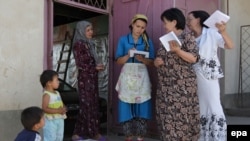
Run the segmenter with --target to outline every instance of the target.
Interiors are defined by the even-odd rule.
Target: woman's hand
[[[159,57],[157,57],[154,61],[154,63],[155,67],[159,67],[163,65],[164,63],[163,59]]]
[[[173,40],[171,41],[169,41],[170,49],[171,52],[175,52],[175,53],[181,50],[181,49],[178,43],[176,42],[178,41]]]
[[[116,63],[121,65],[125,64],[130,57],[130,52],[131,50],[135,50],[135,49],[133,46],[130,50],[129,49],[127,54],[123,56],[118,58],[116,61]]]
[[[102,64],[97,64],[96,66],[96,70],[101,71],[105,70],[104,69],[104,65]]]
[[[225,32],[226,30],[226,23],[222,21],[221,23],[217,23],[214,25],[218,28],[218,32],[221,33]]]
[[[227,32],[226,29],[226,23],[222,21],[221,23],[216,23],[216,27],[218,28],[218,32],[220,33],[224,40],[225,41],[224,48],[229,49],[230,49],[234,48],[234,44],[231,38]]]
[[[135,57],[138,61],[143,62],[145,59],[146,58],[142,55],[135,55]]]
[[[134,48],[132,48],[128,50],[128,54],[127,54],[130,58],[130,51],[132,50],[136,50],[136,48],[132,47]]]

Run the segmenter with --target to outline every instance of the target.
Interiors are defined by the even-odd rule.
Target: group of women
[[[127,141],[132,141],[135,136],[137,141],[143,141],[147,131],[147,122],[152,116],[151,110],[152,106],[151,93],[151,84],[147,69],[147,66],[151,67],[155,66],[157,70],[158,80],[156,98],[156,117],[162,141],[226,141],[226,121],[220,101],[220,89],[218,79],[224,76],[223,75],[217,52],[218,47],[226,49],[233,49],[233,44],[226,30],[226,23],[223,22],[215,24],[218,30],[211,29],[202,23],[210,16],[206,11],[193,11],[188,14],[187,19],[179,9],[175,8],[171,8],[166,10],[162,13],[161,17],[166,33],[173,31],[181,42],[181,46],[175,41],[169,41],[170,49],[168,53],[163,46],[160,46],[156,53],[152,41],[147,35],[146,30],[148,19],[144,14],[137,14],[133,17],[129,26],[131,32],[120,38],[117,47],[115,56],[117,64],[123,65],[116,87],[119,99],[118,106],[118,119],[122,126]],[[76,140],[88,137],[101,141],[107,140],[99,133],[97,73],[104,68],[96,64],[96,54],[93,48],[93,43],[91,40],[93,33],[92,24],[83,20],[77,24],[75,37],[73,43],[73,49],[79,73],[78,78],[78,83],[80,99],[80,111],[72,139]],[[148,57],[137,54],[131,55],[131,51],[141,51],[148,52]],[[186,24],[192,32],[184,32]]]
[[[122,125],[126,136],[126,141],[132,141],[133,137],[137,137],[137,141],[143,141],[147,131],[146,124],[147,120],[152,117],[151,110],[151,86],[146,66],[150,66],[154,65],[157,69],[158,81],[156,97],[156,117],[162,141],[226,141],[226,121],[220,101],[220,89],[218,79],[224,76],[223,75],[217,52],[218,47],[228,49],[233,48],[233,43],[226,31],[226,25],[224,22],[216,23],[217,30],[208,28],[203,22],[210,16],[206,11],[193,11],[188,14],[187,19],[179,9],[175,8],[166,9],[160,16],[167,34],[173,31],[181,42],[181,46],[175,41],[169,41],[170,49],[169,53],[162,45],[158,49],[155,56],[152,42],[147,35],[146,28],[148,21],[147,16],[140,14],[136,14],[133,18],[130,25],[131,33],[121,37],[118,43],[116,54],[116,62],[123,65],[116,87],[119,99],[119,121]],[[147,59],[142,55],[138,55],[130,56],[131,50],[145,51],[150,53]],[[186,24],[192,32],[184,32]]]

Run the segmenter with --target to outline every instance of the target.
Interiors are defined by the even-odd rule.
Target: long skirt
[[[200,108],[200,112],[201,130],[199,141],[226,141],[226,126],[227,128],[225,116],[223,110],[220,99],[220,90],[219,83],[218,79],[214,80],[209,80],[204,77],[198,70],[196,73],[197,77],[198,91],[199,100]]]
[[[97,74],[86,74],[85,72],[81,72],[81,69],[79,72],[78,81],[78,85],[79,91],[78,89],[79,95],[79,111],[76,123],[75,125],[74,134],[79,136],[92,138],[98,134],[99,133],[100,125],[100,121],[99,123],[100,118],[99,111],[99,104],[98,99],[99,101],[98,90],[98,79]]]
[[[162,85],[158,85],[158,88],[156,98],[156,117],[160,133],[161,141],[197,141],[199,137],[200,130],[199,126],[200,121],[198,97],[196,91],[197,90],[195,78],[192,78],[193,81],[185,84],[190,84],[189,86],[183,87],[180,84],[176,89],[170,85],[169,87]]]
[[[120,100],[119,99],[118,109],[118,121],[121,122],[125,122],[130,120],[134,118],[138,118],[151,119],[152,115],[151,106],[152,106],[151,99],[145,102],[136,104],[126,103]]]

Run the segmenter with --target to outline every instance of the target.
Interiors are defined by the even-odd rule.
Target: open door
[[[71,138],[74,127],[75,122],[77,113],[79,108],[78,103],[77,82],[77,68],[76,68],[73,54],[70,50],[72,47],[72,39],[74,35],[74,30],[77,22],[84,20],[88,21],[92,23],[94,28],[94,36],[93,38],[96,45],[95,49],[99,57],[102,61],[105,66],[105,70],[99,73],[99,96],[100,114],[101,130],[102,134],[106,135],[107,129],[107,112],[108,90],[109,64],[108,55],[109,57],[109,48],[108,44],[109,38],[109,5],[108,1],[104,0],[101,1],[97,0],[82,1],[76,0],[75,1],[69,0],[49,0],[46,7],[48,11],[47,16],[48,20],[47,27],[47,43],[48,45],[46,49],[45,54],[47,62],[47,68],[55,70],[59,73],[60,82],[60,86],[58,90],[60,91],[62,99],[64,103],[68,108],[67,117],[68,117],[65,121],[65,138]]]

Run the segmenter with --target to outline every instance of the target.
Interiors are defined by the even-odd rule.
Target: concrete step
[[[228,94],[223,96],[222,99],[221,99],[225,114],[232,116],[237,116],[250,117],[250,93],[247,93],[243,94]]]
[[[227,108],[225,109],[224,110],[225,114],[231,116],[247,117],[250,117],[250,108]]]

